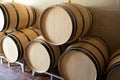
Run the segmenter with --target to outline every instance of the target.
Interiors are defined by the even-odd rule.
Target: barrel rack
[[[25,61],[23,60],[16,62],[13,63],[19,64],[22,70],[22,72],[25,72]],[[4,57],[0,55],[0,63],[4,64],[3,63],[3,61]],[[8,62],[7,66],[8,64],[8,67],[10,67],[12,63],[10,62]]]
[[[56,78],[60,80],[65,80],[63,78],[57,75],[47,72],[43,73],[50,76],[50,80],[53,80],[53,78]],[[32,70],[32,76],[34,76],[35,72],[36,71]]]
[[[13,62],[20,65],[23,73],[25,72],[25,61],[24,60],[20,60],[22,61]],[[8,62],[8,67],[10,67],[12,63],[10,62]]]
[[[57,75],[47,72],[43,73],[50,76],[50,80],[54,80],[54,78],[61,80],[65,80],[63,78]],[[26,64],[24,60],[22,60],[20,61],[19,61],[13,63],[19,64],[23,73],[25,72],[25,64]],[[3,56],[0,56],[0,61],[3,65]],[[35,72],[36,71],[32,70],[32,76],[34,76]],[[10,67],[12,63],[10,62],[8,62],[8,67]]]
[[[0,61],[3,65],[3,57],[4,56],[0,55]]]

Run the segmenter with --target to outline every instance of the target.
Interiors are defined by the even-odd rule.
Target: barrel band
[[[42,45],[46,48],[47,52],[50,53],[51,51],[49,47],[48,49],[48,46],[42,42],[36,41],[34,41],[40,43]],[[52,69],[52,65],[53,65],[52,61],[53,55],[51,54],[49,54],[50,56],[50,65],[48,70]]]
[[[45,44],[44,40],[40,39],[36,39],[36,40],[31,41],[31,43],[35,43],[36,42],[44,46],[46,49],[50,57],[50,65],[48,71],[51,69],[52,69],[53,63],[52,58],[53,60],[53,55],[49,53],[51,53],[51,49]],[[31,44],[26,45],[29,46]]]
[[[18,38],[14,35],[8,35],[8,37],[12,38],[16,45],[18,50],[18,57],[16,61],[19,61],[22,57],[21,53],[22,54],[23,54],[22,51],[23,53],[22,47],[19,47],[22,46],[21,43]],[[16,39],[15,40],[15,38],[16,38]],[[19,44],[20,44],[21,45],[19,45]]]
[[[90,26],[93,25],[93,20],[94,20],[92,13],[89,8],[87,8],[88,13],[89,17],[91,17],[91,19],[90,22],[91,22]],[[91,21],[92,20],[92,21]]]
[[[91,36],[94,38],[100,41],[105,47],[108,51],[108,53],[111,53],[109,51],[109,47],[107,42],[105,40],[98,36]],[[108,54],[109,55],[110,57],[110,54]]]
[[[45,43],[47,47],[48,46],[51,51],[50,54],[51,55],[54,57],[50,59],[52,59],[52,67],[50,68],[54,68],[55,62],[55,53],[51,46],[45,41],[44,41],[41,39],[44,43],[44,45]]]
[[[118,56],[120,56],[120,53],[118,53],[118,54],[113,56],[111,59],[111,60]]]
[[[28,16],[28,21],[26,27],[27,29],[30,25],[29,26],[30,23],[30,14],[28,8],[25,6],[24,6],[27,12]]]
[[[79,46],[74,46],[76,47],[71,47],[67,49],[70,50],[76,50],[81,52],[90,58],[93,62],[97,70],[97,77],[99,80],[100,76],[100,71],[101,73],[100,69],[100,65],[98,60],[97,59],[90,51]]]
[[[104,53],[102,53],[102,51],[95,45],[89,42],[85,41],[80,41],[82,42],[90,45],[96,48],[100,53],[104,61],[105,66],[107,63],[106,59],[104,55]]]
[[[8,29],[10,24],[10,15],[9,12],[5,5],[2,4],[0,4],[1,5],[0,7],[1,7],[2,10],[4,14],[4,17],[5,19],[4,22],[5,22],[4,27],[2,31],[4,31]],[[6,11],[7,14],[5,14],[5,11]],[[7,20],[8,17],[8,20]],[[2,7],[4,7],[2,8]],[[3,8],[5,8],[3,9]],[[5,11],[4,10],[5,9]]]
[[[115,63],[111,66],[110,65],[110,69],[109,67],[105,72],[105,74],[106,76],[114,70],[115,68],[120,67],[120,61]]]
[[[84,48],[79,46],[75,46],[75,48],[79,49],[85,52],[86,50],[87,54],[85,55],[90,55],[87,57],[91,56],[91,60],[92,59],[95,64],[97,71],[98,69],[98,74],[103,73],[101,71],[100,64],[98,60],[94,54],[90,51]],[[95,60],[93,60],[93,59],[94,59]]]
[[[37,16],[35,9],[32,7],[30,7],[33,13],[33,22],[30,26],[35,24]]]
[[[71,10],[66,7],[63,5],[57,5],[66,11],[70,17],[72,22],[72,26],[73,30],[72,28],[72,33],[69,39],[67,40],[70,41],[71,41],[75,35],[77,30],[77,22],[76,18]]]
[[[23,31],[17,31],[20,32],[25,35],[25,36],[29,42],[31,41],[27,34]]]
[[[19,14],[17,9],[15,5],[11,3],[10,3],[14,9],[16,13],[17,19],[17,23],[15,29],[18,29],[19,23],[20,19],[19,21]]]
[[[60,54],[62,54],[63,50],[62,52],[62,47],[60,46],[58,46],[60,50]]]
[[[39,35],[39,34],[35,29],[31,28],[29,29],[33,30],[37,35],[38,37]]]
[[[83,34],[83,32],[85,28],[85,25],[84,27],[85,22],[84,17],[82,13],[78,7],[72,4],[69,5],[71,5],[77,9],[80,14],[82,18],[83,23],[82,26],[82,30],[79,36],[80,38]]]

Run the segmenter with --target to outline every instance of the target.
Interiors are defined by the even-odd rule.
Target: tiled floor
[[[21,67],[20,66],[16,64],[12,64],[11,67],[9,67],[7,66],[7,62],[3,62],[5,63],[3,64],[0,63],[0,80],[50,80],[50,76],[43,74],[38,74],[38,73],[34,75],[36,76],[32,76],[31,74],[31,70],[29,68],[25,69],[25,70],[24,74],[21,70]],[[56,79],[54,80],[59,80],[57,79]]]

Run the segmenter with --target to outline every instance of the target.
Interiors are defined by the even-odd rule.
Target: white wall
[[[120,0],[72,0],[72,2],[78,3],[83,5],[89,8],[90,8],[91,11],[93,15],[94,21],[93,25],[90,30],[88,34],[95,35],[97,35],[101,37],[109,44],[111,53],[117,49],[120,48]],[[40,10],[40,14],[46,7],[50,7],[49,6],[65,2],[68,2],[68,0],[15,0],[13,1],[18,2],[26,4],[33,6],[38,9],[39,12]],[[2,0],[2,2],[6,2],[11,1],[13,0]]]
[[[120,0],[71,0],[71,2],[76,3],[78,3],[88,7],[102,8],[107,9],[120,9]],[[31,5],[36,7],[40,9],[44,9],[49,6],[61,3],[70,1],[68,0],[14,0],[15,2],[19,2],[25,4]],[[5,2],[10,2],[13,0],[0,0],[0,1]]]

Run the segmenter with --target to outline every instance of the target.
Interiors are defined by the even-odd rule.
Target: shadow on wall
[[[120,48],[120,8],[119,10],[117,9],[102,9],[94,8],[90,8],[91,13],[92,11],[93,17],[93,25],[92,25],[90,30],[89,30],[88,34],[99,36],[105,40],[108,44],[110,48],[110,53],[113,53],[116,49]]]

